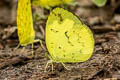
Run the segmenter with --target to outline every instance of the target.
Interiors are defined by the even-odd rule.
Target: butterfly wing
[[[17,24],[18,34],[20,45],[25,46],[25,45],[33,43],[35,37],[35,33],[33,27],[32,13],[31,6],[31,0],[18,0],[17,16]]]
[[[32,3],[34,5],[40,6],[45,8],[50,9],[50,8],[61,4],[63,2],[60,0],[33,0]]]
[[[47,48],[50,54],[52,59],[54,60],[52,61],[59,62],[81,62],[85,61],[89,59],[93,52],[94,46],[94,38],[92,33],[89,28],[85,25],[75,16],[70,12],[68,12],[68,11],[61,8],[57,8],[55,9],[51,12],[49,17],[48,18],[46,28],[46,42]]]
[[[34,5],[43,7],[49,9],[52,7],[53,7],[63,4],[69,4],[73,2],[73,0],[33,0],[32,3]]]

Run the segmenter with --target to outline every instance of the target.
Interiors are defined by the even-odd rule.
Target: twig
[[[13,58],[6,61],[2,63],[0,63],[0,69],[7,67],[7,66],[16,64],[25,60],[26,59],[28,58],[25,57],[13,57]]]
[[[106,33],[112,31],[120,31],[120,24],[118,24],[114,26],[107,25],[103,27],[104,26],[96,26],[92,27],[93,31],[96,33]]]
[[[28,57],[31,55],[31,52],[28,52],[24,51],[24,53],[20,54],[21,53],[17,54],[19,53],[16,54],[16,52],[21,52],[19,50],[14,52],[15,51],[6,51],[8,50],[4,51],[1,50],[0,53],[1,54],[0,57],[4,58],[5,56],[5,58],[8,57],[7,60],[3,61],[5,62],[0,63],[0,69],[7,67],[7,66],[16,64],[22,62],[27,59],[33,59]],[[26,53],[27,53],[27,54],[26,55]],[[9,58],[9,59],[8,60],[8,58]]]

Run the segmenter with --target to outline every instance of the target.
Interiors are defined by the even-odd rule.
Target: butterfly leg
[[[24,46],[23,49],[22,48],[21,53],[24,52],[25,48]]]
[[[32,43],[32,57],[34,57],[34,52],[33,47],[34,49],[34,43]]]
[[[52,73],[53,71],[53,67],[54,69],[53,64],[53,62],[51,63],[52,67]]]
[[[47,51],[45,54],[46,58],[47,57],[50,59],[47,63],[45,67],[45,73],[46,71],[46,70],[49,64],[51,64],[52,68],[52,72],[53,70],[53,61],[51,57],[48,53]]]
[[[69,67],[68,69],[64,63],[61,63],[66,70],[70,70]]]
[[[52,66],[52,70],[53,72],[53,61],[51,60],[49,60],[46,65],[45,68],[44,72],[46,72],[47,69],[49,64],[51,64]]]
[[[33,47],[34,49],[34,43],[30,44],[32,45],[32,55],[28,56],[29,59],[31,59],[35,57]]]
[[[43,44],[42,41],[43,40],[38,39],[34,40],[34,43],[39,42],[40,42],[40,44],[43,50],[44,49],[46,52],[46,49]],[[37,53],[36,55],[33,53],[32,53],[34,57],[34,54],[36,58],[37,57]]]
[[[25,49],[25,48],[24,46],[20,52],[20,56],[23,56]]]
[[[18,44],[17,47],[14,48],[14,50],[17,50],[20,46],[20,44]]]
[[[43,44],[42,41],[43,40],[37,39],[33,41],[35,42],[33,43],[40,42],[41,47],[45,50],[46,50],[46,49]]]

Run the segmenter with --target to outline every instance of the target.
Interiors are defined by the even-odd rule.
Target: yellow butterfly
[[[94,48],[94,39],[93,34],[89,28],[84,24],[74,15],[70,12],[61,8],[55,8],[50,14],[47,21],[46,28],[46,37],[45,35],[46,45],[49,53],[48,58],[49,56],[50,60],[47,64],[46,67],[47,69],[48,64],[52,62],[62,63],[62,64],[67,62],[72,63],[79,62],[83,62],[89,59],[91,56],[93,52]]]
[[[45,8],[50,9],[52,7],[53,7],[63,4],[69,4],[73,2],[73,0],[33,0],[32,3],[34,5],[40,6]]]
[[[21,46],[25,46],[29,44],[32,44],[32,49],[33,47],[33,43],[36,42],[40,41],[41,43],[41,40],[35,40],[35,32],[33,26],[32,12],[31,7],[31,0],[18,0],[17,16],[17,25],[18,33],[19,41]]]

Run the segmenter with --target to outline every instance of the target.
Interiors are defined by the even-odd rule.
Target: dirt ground
[[[54,69],[52,72],[50,66],[48,67],[47,72],[44,72],[45,66],[49,59],[45,56],[45,52],[47,52],[47,50],[42,49],[39,44],[40,43],[35,43],[34,47],[34,51],[36,55],[37,56],[31,59],[27,57],[31,55],[31,45],[28,45],[23,51],[23,47],[18,47],[20,48],[15,49],[19,43],[17,35],[17,28],[15,20],[16,8],[13,8],[16,6],[11,7],[11,9],[6,8],[12,5],[5,5],[4,6],[0,4],[0,12],[4,19],[3,20],[0,16],[0,80],[89,80],[87,79],[94,80],[100,80],[98,79],[115,80],[120,79],[120,1],[118,0],[109,0],[105,6],[103,7],[98,7],[95,5],[89,0],[77,0],[77,4],[74,6],[67,6],[67,9],[72,12],[80,18],[84,23],[90,27],[94,34],[95,40],[95,48],[94,52],[92,56],[88,61],[80,63],[66,63],[66,66],[71,70],[66,70],[62,65],[58,63],[54,63]],[[43,41],[44,46],[45,46],[45,42],[44,38],[45,34],[45,23],[49,14],[48,10],[36,7],[33,6],[33,15],[37,15],[39,16],[34,22],[36,33],[36,38],[38,39],[42,39]],[[3,14],[7,12],[7,11],[11,13],[13,15],[11,16],[7,13],[8,14]],[[11,2],[7,2],[9,3],[4,3],[6,4],[10,3],[11,4]],[[44,15],[41,13],[44,12]],[[6,0],[4,1],[8,1],[10,0]],[[15,2],[14,5],[16,5]],[[14,18],[12,19],[9,18]]]

